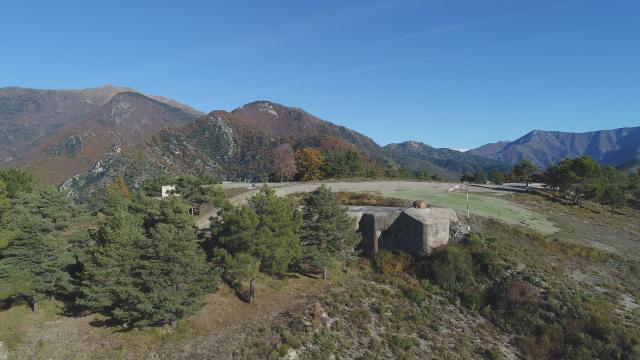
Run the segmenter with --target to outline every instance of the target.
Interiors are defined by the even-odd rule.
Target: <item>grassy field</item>
[[[612,214],[605,208],[593,202],[583,202],[578,206],[563,204],[551,197],[522,194],[517,194],[513,196],[513,201],[537,212],[545,214],[548,219],[558,225],[559,231],[549,238],[589,245],[606,251],[615,253],[624,257],[636,258],[640,257],[640,211],[629,208],[618,209],[616,214]]]
[[[518,225],[522,225],[546,235],[555,233],[559,230],[557,226],[543,215],[533,211],[523,206],[495,196],[487,195],[469,194],[470,213],[483,217],[497,219],[509,224]],[[462,192],[448,192],[437,189],[424,189],[422,190],[395,190],[383,193],[383,195],[402,199],[415,200],[419,199],[424,200],[429,204],[434,206],[451,208],[461,212],[466,212],[466,194]]]

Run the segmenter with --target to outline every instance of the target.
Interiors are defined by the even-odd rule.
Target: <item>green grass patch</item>
[[[515,203],[497,197],[474,194],[469,194],[469,205],[471,213],[483,217],[497,219],[509,224],[525,226],[543,234],[553,234],[559,230],[557,226],[540,213],[535,212]],[[467,208],[466,194],[462,192],[447,192],[442,190],[430,189],[422,190],[397,190],[384,193],[384,195],[402,199],[415,200],[419,199],[425,201],[429,204],[439,207],[451,208],[457,211],[465,212]]]
[[[6,347],[10,350],[15,350],[19,344],[23,341],[29,328],[38,324],[57,318],[63,307],[62,303],[58,301],[41,300],[38,304],[38,312],[33,313],[31,309],[26,303],[22,304],[17,304],[6,310],[0,310],[0,339],[4,342]]]

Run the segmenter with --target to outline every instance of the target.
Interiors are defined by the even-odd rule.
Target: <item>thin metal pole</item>
[[[468,229],[469,232],[470,230],[470,216],[469,199],[469,187],[467,182],[466,187],[466,191],[467,211]]]

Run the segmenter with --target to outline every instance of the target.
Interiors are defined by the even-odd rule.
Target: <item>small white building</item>
[[[165,185],[161,187],[161,197],[163,198],[167,197],[171,195],[175,195],[176,186],[174,185]]]

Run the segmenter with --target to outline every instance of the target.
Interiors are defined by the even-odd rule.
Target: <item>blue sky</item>
[[[0,86],[22,86],[40,88],[83,88],[111,84],[134,87],[144,92],[170,97],[205,111],[233,108],[259,98],[302,108],[322,118],[361,131],[383,145],[413,139],[439,147],[468,148],[495,141],[516,138],[533,129],[579,131],[640,125],[640,1],[597,0],[541,1],[496,0],[372,1],[147,1],[20,1],[0,3]]]

